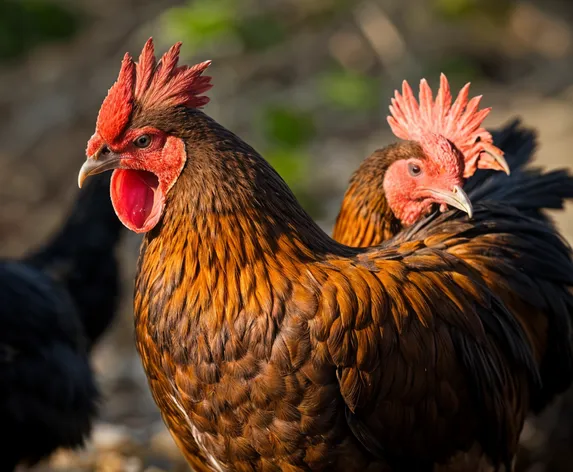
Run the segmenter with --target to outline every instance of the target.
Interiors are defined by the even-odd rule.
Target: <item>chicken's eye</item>
[[[416,177],[420,175],[422,171],[420,166],[416,164],[412,163],[409,163],[408,166],[408,170],[411,176]]]
[[[139,148],[144,148],[148,147],[151,143],[151,137],[148,135],[146,135],[145,134],[138,137],[134,140],[134,145],[138,147]]]

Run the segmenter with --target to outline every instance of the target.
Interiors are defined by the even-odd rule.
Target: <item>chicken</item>
[[[509,167],[498,146],[493,145],[492,135],[480,126],[492,108],[478,109],[480,97],[475,97],[468,101],[469,83],[462,88],[452,105],[449,82],[442,73],[438,92],[434,103],[431,90],[424,78],[420,85],[420,105],[416,102],[409,84],[404,81],[402,95],[397,91],[390,107],[392,114],[388,119],[395,135],[408,141],[391,145],[376,151],[364,161],[352,177],[333,230],[333,238],[344,244],[359,247],[376,245],[396,234],[403,226],[412,224],[430,211],[436,203],[444,210],[450,205],[471,214],[471,203],[461,190],[466,179],[474,174],[478,168],[496,171],[502,170],[509,174]]]
[[[520,269],[533,266],[557,287],[573,284],[573,266],[569,249],[553,230],[541,230],[536,222],[505,206],[493,211],[476,208],[473,222],[450,221],[450,212],[441,216],[443,224],[414,225],[403,237],[374,248],[349,248],[329,238],[301,207],[284,181],[254,149],[198,109],[209,101],[203,93],[211,88],[210,77],[202,75],[209,61],[190,67],[178,66],[179,42],[157,62],[149,39],[136,64],[126,53],[118,78],[102,104],[78,179],[80,186],[90,175],[112,170],[111,199],[120,220],[133,231],[144,234],[135,284],[134,305],[136,342],[153,396],[166,424],[191,466],[197,471],[336,471],[427,470],[478,444],[494,466],[511,464],[531,397],[540,389],[539,372],[526,333],[470,262],[476,258],[499,273],[534,284]],[[503,237],[507,246],[498,248],[489,241]],[[546,240],[551,243],[548,250],[538,250]]]
[[[440,147],[427,146],[423,152],[423,146],[408,140],[375,152],[356,171],[344,198],[333,234],[336,240],[349,246],[366,246],[370,243],[378,243],[397,234],[404,220],[410,224],[431,208],[433,202],[420,201],[418,197],[419,189],[436,188],[438,197],[450,195],[446,192],[457,185],[463,185],[463,180],[455,180],[460,170],[442,159]],[[559,394],[565,391],[573,381],[573,350],[570,329],[572,312],[566,308],[571,296],[565,291],[565,299],[553,298],[563,289],[549,282],[533,265],[526,274],[535,286],[545,288],[534,297],[528,283],[522,283],[516,275],[508,281],[507,274],[493,272],[478,260],[472,260],[473,267],[481,273],[492,291],[496,291],[527,333],[540,366],[544,387],[541,394],[532,398],[532,410],[538,413]],[[524,215],[537,219],[540,230],[556,230],[543,210],[563,208],[565,200],[573,198],[573,177],[565,170],[546,172],[528,167],[535,148],[535,136],[533,132],[519,127],[519,122],[514,122],[494,134],[497,147],[503,149],[512,165],[512,175],[508,177],[496,172],[480,170],[464,186],[472,202],[496,202],[516,209]],[[472,143],[478,134],[481,142],[491,143],[493,139],[488,131],[477,129],[473,135],[465,136],[449,125],[453,120],[449,114],[461,116],[463,109],[456,105],[464,102],[458,98],[449,111],[450,101],[439,98],[450,95],[447,81],[442,74],[441,85],[434,104],[426,82],[422,81],[420,87],[420,105],[413,98],[410,87],[404,82],[402,97],[397,92],[389,120],[396,135],[405,138],[440,132],[450,141]],[[466,111],[465,121],[473,123],[472,132],[482,124]],[[440,125],[440,120],[425,121],[423,116],[443,116],[446,125]],[[466,165],[477,162],[470,151],[464,155]],[[420,170],[420,175],[412,175],[408,167],[416,164]],[[399,109],[413,109],[407,119],[398,113]],[[467,86],[459,93],[462,98],[467,99]],[[457,218],[465,225],[465,218],[457,211]],[[506,243],[501,239],[491,241],[501,246]],[[543,240],[542,252],[551,243]],[[466,168],[462,174],[467,177],[475,168],[468,172]],[[450,203],[447,199],[442,201],[433,199],[439,203]],[[497,217],[494,210],[490,218]]]
[[[120,301],[120,269],[115,250],[120,241],[123,227],[117,218],[109,199],[109,176],[97,179],[79,194],[64,225],[52,238],[49,242],[28,255],[25,259],[26,263],[51,276],[58,282],[62,284],[71,296],[79,314],[90,348],[96,343],[107,328],[111,325],[117,312]]]
[[[11,471],[20,463],[31,465],[48,456],[59,447],[75,448],[81,446],[88,435],[97,412],[98,390],[88,355],[90,347],[111,321],[117,309],[119,290],[116,261],[113,252],[122,230],[109,201],[109,178],[103,177],[93,181],[80,195],[68,219],[60,232],[51,242],[24,259],[0,261],[0,384],[4,386],[0,393],[0,423],[3,434],[0,470]]]
[[[75,447],[81,445],[90,432],[92,419],[96,414],[98,393],[87,355],[87,344],[77,311],[67,291],[49,277],[25,264],[5,261],[0,264],[0,295],[2,302],[0,312],[0,382],[4,387],[0,392],[0,419],[4,437],[2,453],[0,457],[0,471],[11,471],[20,463],[31,465],[48,456],[59,447]]]

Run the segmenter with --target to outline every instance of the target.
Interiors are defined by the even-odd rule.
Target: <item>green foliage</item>
[[[264,154],[266,159],[290,186],[296,188],[301,188],[301,184],[307,183],[309,157],[304,151],[286,148],[275,147],[267,150]]]
[[[231,32],[234,28],[236,11],[236,2],[232,0],[195,0],[186,5],[173,8],[167,11],[163,18],[166,25],[165,30],[169,35],[177,40],[197,46],[203,45],[208,43],[219,37]]]
[[[245,46],[249,50],[263,50],[276,44],[282,41],[286,38],[286,29],[283,23],[277,19],[269,16],[257,16],[244,18],[236,23],[235,30],[237,34],[242,40]]]
[[[305,150],[299,149],[276,146],[272,146],[264,150],[263,154],[265,158],[285,181],[289,186],[299,201],[305,209],[315,216],[319,215],[321,211],[321,207],[309,191],[312,180],[310,173],[310,157]]]
[[[80,24],[80,18],[76,13],[69,10],[59,3],[45,0],[28,0],[24,1],[8,0],[1,0],[0,5],[0,60],[8,60],[17,58],[25,54],[31,49],[41,43],[69,39],[78,31]]]
[[[262,127],[265,137],[271,144],[287,148],[298,148],[308,143],[315,133],[315,128],[312,115],[286,106],[272,105],[264,108],[262,113],[261,122]]]
[[[283,22],[269,15],[243,16],[238,8],[238,2],[231,0],[194,0],[181,7],[176,7],[167,11],[163,18],[166,26],[165,31],[175,39],[198,46],[203,46],[217,39],[230,36],[241,42],[249,50],[262,50],[280,42],[286,38],[286,32]]]
[[[311,200],[308,196],[306,191],[309,185],[309,165],[310,159],[307,152],[307,145],[314,136],[316,131],[312,115],[282,104],[273,104],[262,109],[258,123],[262,130],[266,145],[263,154],[270,163],[287,183],[301,202],[307,207],[311,204]]]
[[[376,107],[379,96],[379,82],[372,78],[347,71],[336,71],[330,73],[324,74],[320,79],[319,83],[320,91],[327,103],[339,108],[347,110],[362,111],[371,109]]]
[[[456,19],[474,14],[477,7],[475,0],[435,0],[435,8],[437,12],[447,19]]]
[[[452,21],[457,21],[478,16],[485,16],[493,22],[505,22],[512,8],[512,4],[511,0],[434,0],[434,8],[437,13],[445,19]]]

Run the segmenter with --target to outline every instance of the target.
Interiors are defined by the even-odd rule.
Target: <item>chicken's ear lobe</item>
[[[183,139],[173,136],[168,136],[161,155],[161,163],[163,164],[163,168],[157,173],[160,179],[160,187],[166,196],[167,193],[174,185],[180,176],[185,166],[188,157],[185,143]]]

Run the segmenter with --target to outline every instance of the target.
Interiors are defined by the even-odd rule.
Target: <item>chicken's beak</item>
[[[116,169],[121,167],[121,156],[111,152],[103,156],[99,153],[89,157],[82,166],[78,175],[78,186],[81,188],[84,182],[89,176],[101,173],[110,170]]]
[[[510,168],[505,158],[501,155],[492,151],[488,150],[484,151],[493,159],[495,165],[499,166],[499,170],[503,170],[509,177],[510,174]]]
[[[428,194],[438,202],[458,209],[467,213],[471,219],[473,215],[473,208],[470,199],[460,186],[456,185],[451,192],[440,189],[430,188],[426,188],[424,193]]]

